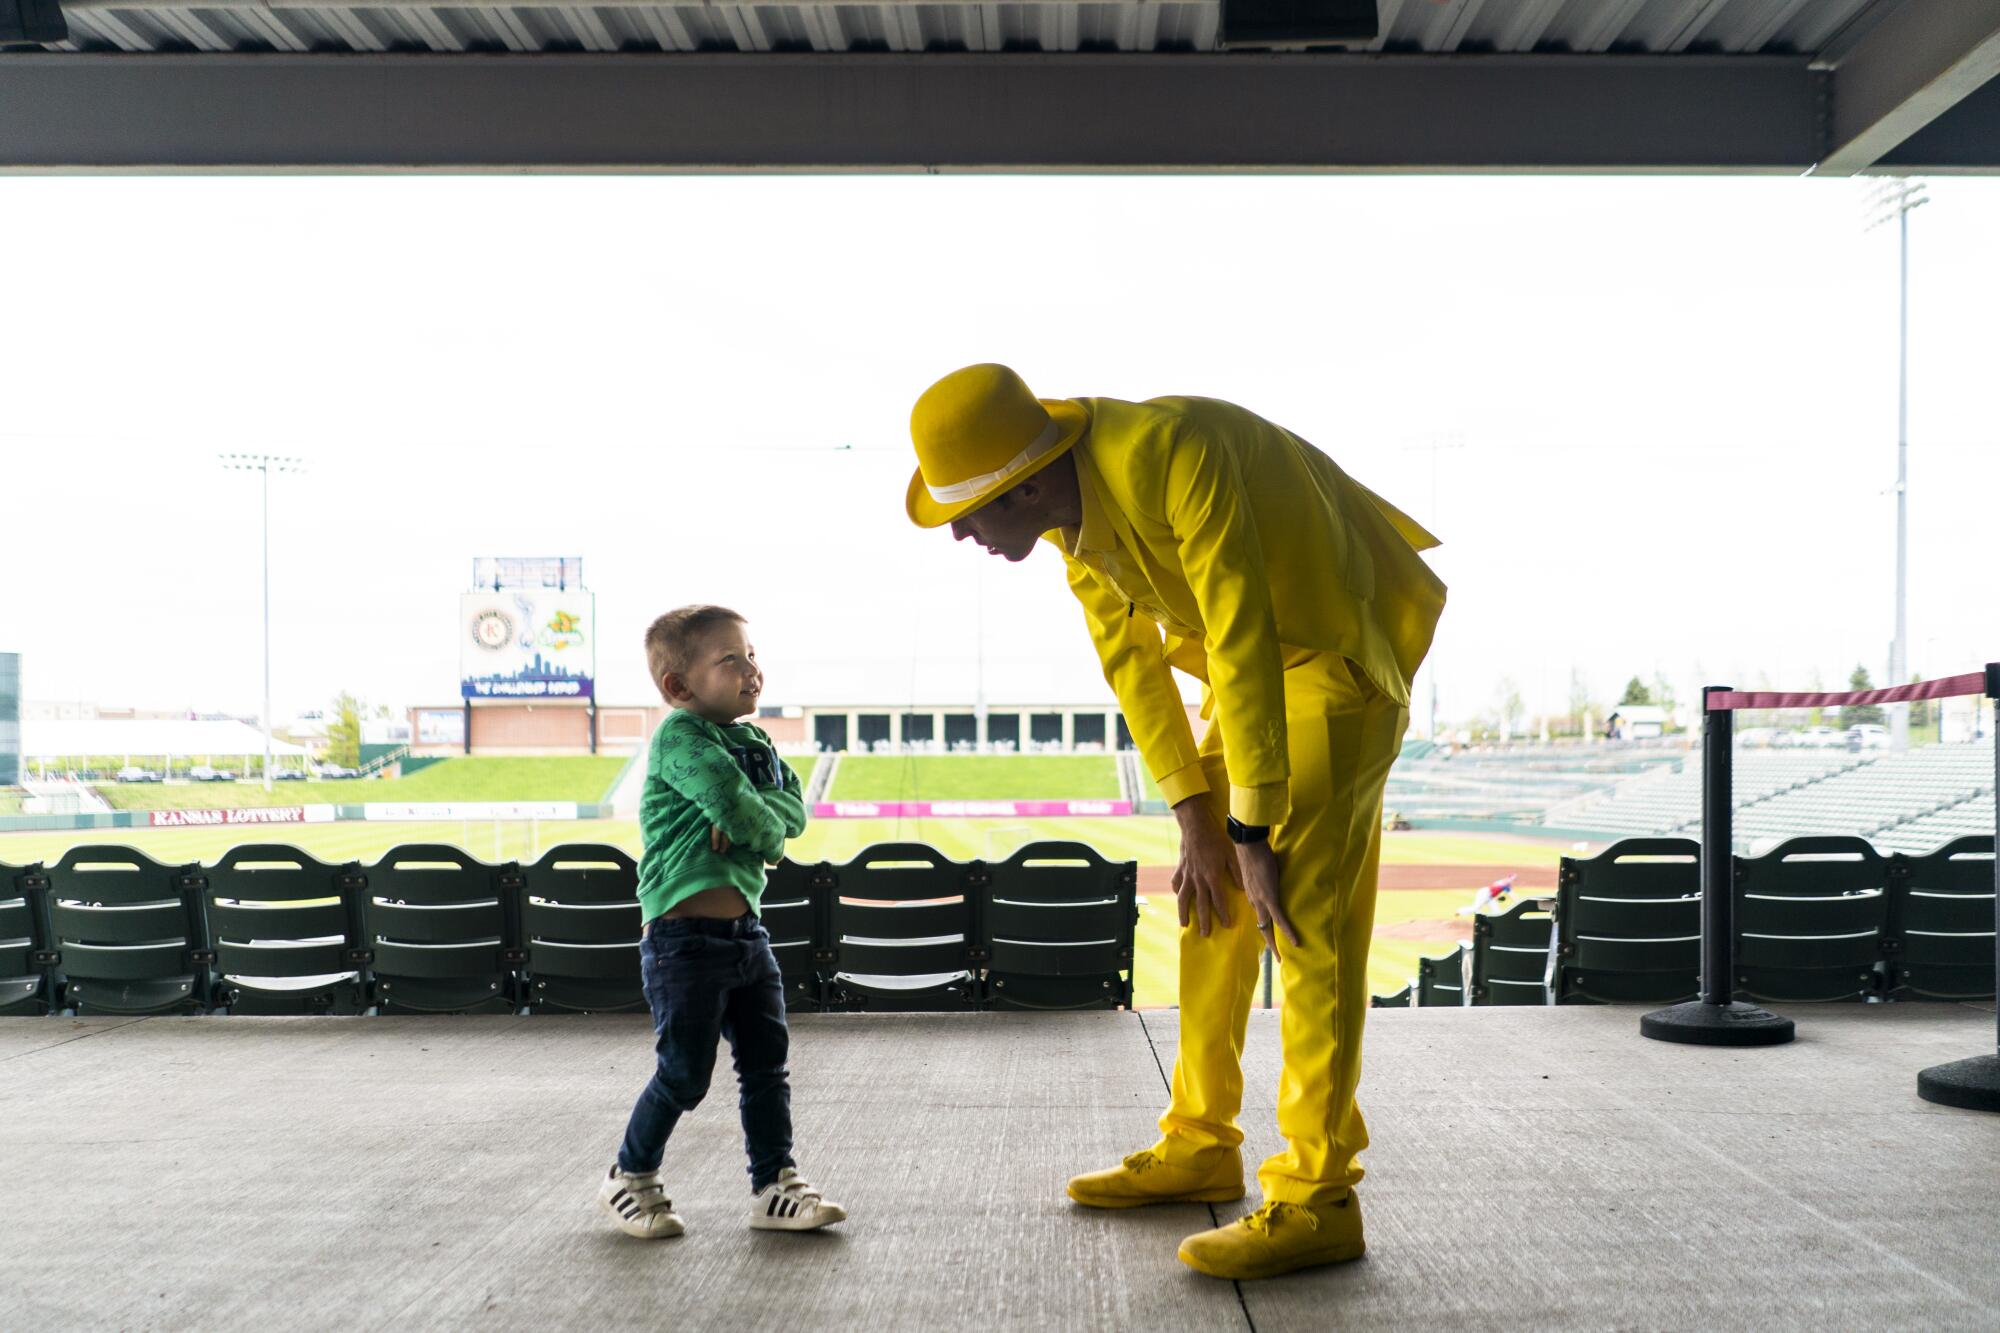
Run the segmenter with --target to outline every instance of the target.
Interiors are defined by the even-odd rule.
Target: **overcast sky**
[[[1447,718],[1489,707],[1510,678],[1532,706],[1562,707],[1574,670],[1602,700],[1636,672],[1696,684],[1836,685],[1858,660],[1881,672],[1892,628],[1897,259],[1894,228],[1864,232],[1863,188],[1851,182],[1600,178],[500,178],[1,179],[0,428],[7,564],[0,578],[0,648],[21,651],[27,697],[255,712],[261,692],[257,480],[218,469],[217,451],[265,449],[307,457],[310,472],[273,481],[273,710],[282,719],[346,689],[391,706],[457,700],[458,599],[477,554],[580,554],[598,602],[600,698],[648,698],[639,634],[653,613],[690,600],[722,600],[750,614],[775,702],[970,700],[983,562],[986,692],[994,702],[1091,701],[1107,695],[1053,553],[1007,567],[904,520],[910,402],[936,376],[973,360],[1009,361],[1042,396],[1204,394],[1233,399],[1299,432],[1438,531],[1451,600],[1434,658]],[[2000,181],[1943,181],[1912,220],[1911,637],[1914,670],[1953,673],[2000,655],[1994,578],[2000,454],[1994,313],[2000,302]]]

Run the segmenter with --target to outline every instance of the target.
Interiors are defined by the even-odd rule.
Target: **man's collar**
[[[1082,514],[1081,521],[1076,527],[1063,529],[1064,545],[1072,556],[1080,557],[1086,552],[1108,552],[1116,549],[1116,538],[1098,495],[1098,482],[1086,448],[1087,437],[1072,448]]]

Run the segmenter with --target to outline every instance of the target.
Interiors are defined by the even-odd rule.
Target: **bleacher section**
[[[1956,837],[1994,832],[1994,757],[1990,743],[1927,746],[1902,753],[1738,749],[1733,762],[1734,830],[1737,851],[1760,851],[1788,838],[1828,834],[1866,837],[1886,851],[1922,853]],[[1537,822],[1546,827],[1621,835],[1662,835],[1699,832],[1702,770],[1698,753],[1689,753],[1678,769],[1631,778],[1610,791],[1550,807]]]
[[[1541,821],[1544,825],[1640,835],[1662,835],[1696,826],[1700,818],[1701,766],[1699,751],[1689,751],[1674,768],[1629,780],[1601,796],[1550,809]],[[1802,751],[1738,749],[1732,769],[1738,808],[1866,764],[1874,757],[1822,750]]]

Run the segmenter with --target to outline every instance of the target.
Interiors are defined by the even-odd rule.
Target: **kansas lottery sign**
[[[592,699],[595,664],[594,595],[580,590],[523,589],[473,592],[461,596],[460,621],[462,697],[469,699]]]

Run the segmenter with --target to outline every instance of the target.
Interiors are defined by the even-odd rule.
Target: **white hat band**
[[[1000,469],[961,481],[941,486],[926,483],[926,488],[933,500],[946,505],[974,498],[996,484],[1019,472],[1052,450],[1062,437],[1062,425],[1052,417],[1038,437]]]

